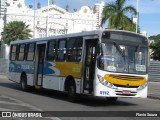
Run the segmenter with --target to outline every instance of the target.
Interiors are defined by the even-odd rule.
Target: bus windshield
[[[135,74],[146,74],[147,60],[147,48],[143,47],[139,45],[135,46],[121,44],[114,42],[110,43],[106,41],[107,42],[105,42],[101,44],[102,48],[102,53],[99,58],[99,62],[98,66],[100,69],[112,72],[126,73]]]

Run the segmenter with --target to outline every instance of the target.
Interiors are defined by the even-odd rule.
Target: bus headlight
[[[105,80],[102,84],[105,86],[109,85],[108,84],[107,80],[106,82]]]
[[[147,83],[145,83],[145,84],[138,87],[137,90],[141,90],[145,88],[147,85]]]
[[[98,78],[100,83],[105,86],[111,88],[116,88],[113,84],[105,80],[102,76],[98,75],[97,76]]]
[[[98,75],[97,76],[99,80],[101,84],[102,83],[104,82],[104,78],[102,76]]]

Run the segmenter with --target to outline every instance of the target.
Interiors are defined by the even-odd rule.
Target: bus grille
[[[136,76],[124,75],[110,74],[106,74],[104,77],[104,79],[118,87],[132,88],[136,88],[140,86],[145,84],[147,81],[145,77],[140,76]]]
[[[137,81],[144,80],[146,78],[138,76],[134,76],[120,75],[110,74],[109,77],[121,80],[125,80],[132,81]]]
[[[116,95],[127,96],[134,96],[138,93],[136,92],[132,92],[129,94],[124,94],[123,91],[116,91]]]
[[[128,86],[124,85],[112,84],[117,87],[118,87],[131,88],[138,88],[140,86]]]

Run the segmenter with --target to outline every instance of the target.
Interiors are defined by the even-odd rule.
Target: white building
[[[102,10],[104,6],[104,1],[99,4],[95,4],[92,8],[88,6],[83,6],[78,10],[74,10],[73,12],[69,12],[69,4],[68,6],[67,4],[65,9],[60,7],[55,4],[49,5],[49,7],[47,6],[38,9],[34,12],[33,8],[27,7],[25,4],[25,0],[0,0],[1,2],[1,6],[0,11],[1,9],[0,26],[0,33],[2,32],[2,28],[6,22],[6,24],[12,21],[22,21],[26,23],[26,25],[30,25],[30,29],[36,32],[33,32],[33,36],[36,38],[42,37],[46,37],[47,29],[47,23],[48,25],[48,36],[58,35],[63,34],[92,30],[99,29],[101,18],[101,16]],[[2,49],[4,50],[0,50],[0,54],[7,59],[8,59],[9,50],[8,46],[4,45],[2,46],[6,47]],[[0,40],[1,38],[1,33],[0,35]],[[35,16],[35,21],[34,18],[34,14]],[[48,11],[49,8],[49,13]]]
[[[6,0],[0,0],[0,34],[1,32],[3,28],[4,22],[5,19],[4,16],[6,9]],[[1,35],[0,35],[0,39],[1,39]]]
[[[99,4],[95,4],[95,8],[96,20],[96,29],[99,29],[100,27],[101,22],[102,18],[101,20],[102,14],[103,9],[105,5],[105,4],[106,3],[102,2]]]
[[[8,0],[0,0],[0,18],[2,18],[5,11],[6,5],[6,1]]]
[[[88,30],[92,30],[99,29],[99,27],[101,19],[101,15],[104,4],[104,2],[102,2],[99,4],[94,4],[96,5],[92,8],[88,6],[83,6],[79,9],[81,10],[74,10],[74,12],[70,13],[69,10],[69,4],[68,6],[67,4],[65,9],[60,7],[55,4],[49,5],[49,13],[48,11],[48,7],[43,7],[35,11],[35,24],[34,23],[34,11],[33,9],[26,6],[24,0],[7,0],[6,22],[7,23],[8,23],[12,21],[23,21],[28,25],[30,25],[30,28],[33,32],[35,28],[35,35],[36,38],[41,37],[45,37],[47,29],[46,28],[47,25],[45,24],[48,24],[48,29],[49,31],[47,36],[64,34],[68,33],[79,32]],[[47,16],[48,14],[48,18],[47,20]]]

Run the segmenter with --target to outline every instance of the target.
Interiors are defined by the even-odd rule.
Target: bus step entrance
[[[35,84],[35,88],[38,89],[42,89],[42,86],[36,85]]]
[[[92,95],[93,93],[94,92],[90,92],[90,91],[86,89],[87,90],[84,90],[83,94]]]

